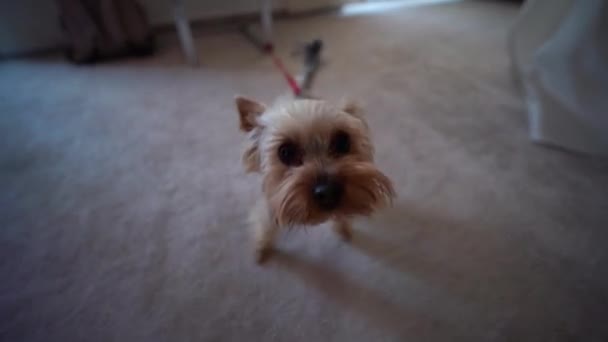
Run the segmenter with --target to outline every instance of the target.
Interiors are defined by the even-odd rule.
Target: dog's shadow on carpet
[[[422,332],[426,339],[432,340],[439,339],[445,339],[446,335],[441,335],[437,328],[443,323],[421,312],[408,309],[393,302],[387,297],[373,289],[358,283],[345,273],[331,267],[321,261],[315,261],[289,253],[278,251],[273,256],[272,262],[274,266],[291,273],[298,277],[305,285],[317,291],[330,302],[334,302],[342,308],[363,318],[374,326],[384,331],[389,331],[398,336],[407,336],[412,333],[411,328],[415,328],[419,336]]]
[[[509,307],[514,296],[522,295],[531,286],[550,286],[550,280],[535,271],[537,265],[523,251],[522,241],[512,236],[513,231],[509,226],[484,224],[481,217],[478,222],[465,222],[461,219],[454,219],[431,210],[424,210],[408,204],[402,204],[381,214],[367,225],[355,230],[351,244],[357,251],[364,254],[380,267],[385,267],[394,273],[401,274],[403,279],[414,277],[428,287],[430,299],[439,302],[447,299],[457,303],[462,303],[476,311],[489,309],[498,312]],[[401,336],[411,336],[412,329],[424,334],[433,334],[433,336],[423,336],[425,340],[443,340],[467,333],[466,328],[457,326],[458,319],[444,319],[433,317],[392,300],[390,293],[382,293],[356,281],[345,272],[340,271],[326,260],[312,260],[292,253],[278,252],[273,261],[278,267],[299,277],[309,286],[317,290],[329,300],[335,302],[350,312],[355,312],[382,329],[391,331]],[[531,299],[526,305],[542,307],[541,300]],[[477,321],[481,325],[494,323]]]
[[[424,209],[410,203],[403,203],[383,213],[365,229],[357,230],[353,237],[352,246],[372,259],[390,268],[399,273],[413,275],[432,286],[472,303],[483,297],[484,301],[497,299],[500,303],[493,303],[501,306],[507,295],[524,283],[544,281],[535,270],[535,260],[526,253],[527,245],[530,241],[518,234],[514,227],[479,217],[466,220],[452,217],[437,210]]]

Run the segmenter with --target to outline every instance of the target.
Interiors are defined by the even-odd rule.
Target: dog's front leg
[[[265,201],[264,199],[260,199],[254,208],[251,213],[250,222],[253,234],[256,262],[260,264],[265,262],[271,255],[274,249],[274,241],[280,229],[280,228],[276,222],[271,216]]]

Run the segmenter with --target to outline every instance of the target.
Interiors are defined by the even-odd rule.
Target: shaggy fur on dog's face
[[[377,208],[389,203],[394,196],[394,191],[390,180],[376,168],[373,162],[373,147],[370,141],[368,127],[357,107],[350,105],[337,106],[321,100],[299,100],[278,104],[269,108],[252,100],[240,97],[236,100],[240,115],[240,128],[249,134],[248,144],[243,156],[243,161],[247,171],[261,173],[263,177],[263,191],[272,214],[281,226],[298,224],[315,225],[332,218],[345,218],[356,215],[369,215]],[[313,197],[313,189],[320,178],[327,178],[340,185],[340,201],[329,210],[320,206]]]

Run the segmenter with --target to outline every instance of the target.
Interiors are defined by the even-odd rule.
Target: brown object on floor
[[[525,111],[519,94],[510,81],[505,42],[507,28],[519,8],[507,2],[465,1],[444,5],[409,8],[391,14],[351,18],[317,17],[277,22],[277,46],[291,46],[294,37],[313,38],[322,33],[329,62],[315,82],[315,92],[333,100],[345,94],[364,100],[374,141],[378,166],[392,179],[399,197],[392,209],[355,223],[351,244],[345,244],[328,228],[293,231],[277,243],[279,251],[263,269],[252,263],[246,223],[247,212],[261,189],[257,177],[244,175],[239,161],[241,138],[234,112],[233,95],[242,93],[270,102],[285,86],[270,62],[234,32],[200,35],[199,45],[206,47],[202,68],[194,70],[184,65],[177,41],[150,59],[110,63],[82,69],[54,59],[2,62],[0,71],[0,341],[14,341],[604,341],[608,335],[608,273],[608,164],[532,145],[526,137]]]
[[[61,13],[60,17],[61,25],[65,33],[67,42],[67,56],[76,63],[89,63],[103,59],[129,55],[147,55],[152,53],[154,45],[153,38],[145,12],[138,2],[131,0],[55,0]]]

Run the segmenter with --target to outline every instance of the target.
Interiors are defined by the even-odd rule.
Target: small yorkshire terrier
[[[256,260],[262,264],[272,253],[274,239],[281,228],[303,225],[317,225],[329,220],[333,221],[333,229],[347,242],[351,237],[350,220],[356,215],[368,216],[376,209],[389,204],[395,195],[392,184],[388,177],[378,170],[373,163],[373,147],[370,141],[368,127],[357,106],[350,104],[334,105],[322,100],[302,99],[279,103],[269,107],[248,98],[236,97],[236,103],[240,120],[240,129],[248,134],[248,140],[242,159],[247,172],[260,172],[263,177],[263,195],[250,215],[254,233]]]

